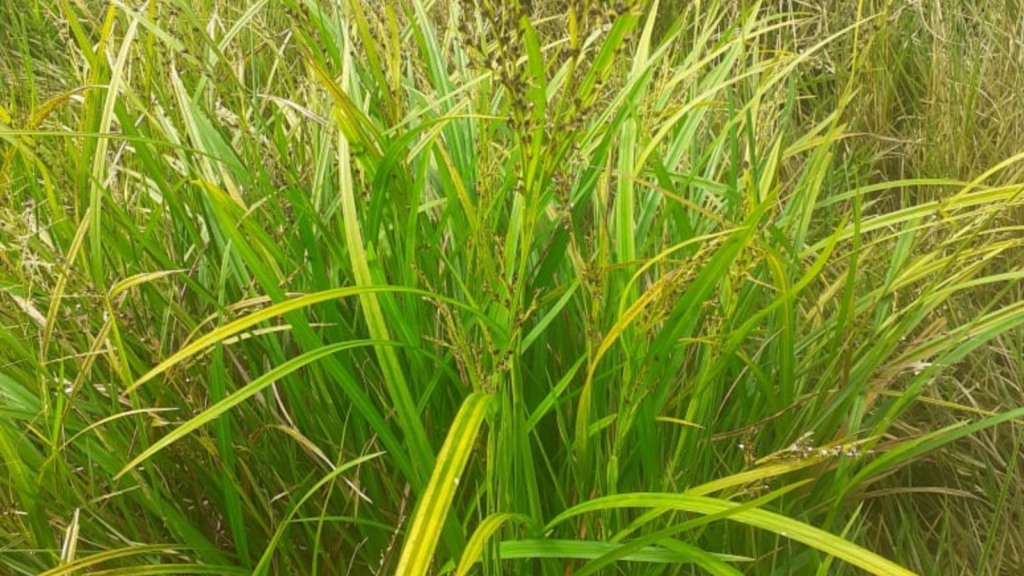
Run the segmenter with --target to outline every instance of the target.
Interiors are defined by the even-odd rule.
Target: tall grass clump
[[[1021,9],[1012,3],[770,2],[401,0],[98,3],[37,1],[0,6],[0,570],[12,574],[816,574],[1013,574],[1024,568],[1024,464],[1018,461],[1024,366],[1022,99],[1013,81],[1024,78]]]

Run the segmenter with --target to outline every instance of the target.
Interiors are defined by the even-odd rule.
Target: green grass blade
[[[730,520],[763,529],[787,538],[798,541],[848,562],[878,576],[914,576],[912,572],[845,539],[785,516],[762,510],[746,510],[730,516]],[[656,508],[676,510],[708,515],[725,512],[742,505],[734,502],[704,497],[665,493],[637,493],[604,497],[589,501],[574,507],[557,516],[546,527],[550,529],[570,518],[584,513],[623,508]]]
[[[531,524],[530,519],[520,514],[508,513],[497,513],[487,517],[479,524],[473,534],[467,542],[455,571],[455,576],[467,576],[474,565],[480,561],[484,548],[488,540],[507,523],[516,522],[523,524]]]
[[[398,576],[424,576],[427,572],[464,469],[475,444],[478,432],[492,401],[492,397],[482,392],[475,392],[466,398],[450,427],[426,489],[419,501],[405,540],[395,573]]]
[[[318,360],[338,352],[365,346],[377,346],[389,344],[384,342],[371,340],[362,340],[328,345],[316,350],[307,352],[289,360],[229,395],[163,437],[133,459],[118,472],[114,479],[122,476],[143,463],[157,453],[199,428],[215,420],[220,416],[250,398],[278,380]]]

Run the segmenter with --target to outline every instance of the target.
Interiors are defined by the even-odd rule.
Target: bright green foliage
[[[422,0],[172,0],[141,3],[26,0],[0,6],[0,574],[641,574],[1014,574],[1024,570],[1024,465],[1019,460],[1024,351],[1024,57],[1022,8],[1015,2],[772,1]]]

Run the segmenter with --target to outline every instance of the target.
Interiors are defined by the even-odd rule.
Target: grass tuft
[[[1016,574],[1024,571],[1024,465],[1019,458],[1024,364],[1024,95],[1024,12],[1015,2],[624,0],[317,2],[313,0],[105,3],[28,1],[0,3],[0,571],[6,574],[597,574]]]

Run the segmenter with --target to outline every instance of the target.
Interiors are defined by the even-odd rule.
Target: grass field
[[[28,0],[0,3],[0,575],[282,574],[763,575],[1019,575],[1024,571],[1024,221],[1024,7],[1016,0],[678,0],[609,2],[590,0],[257,0]]]

